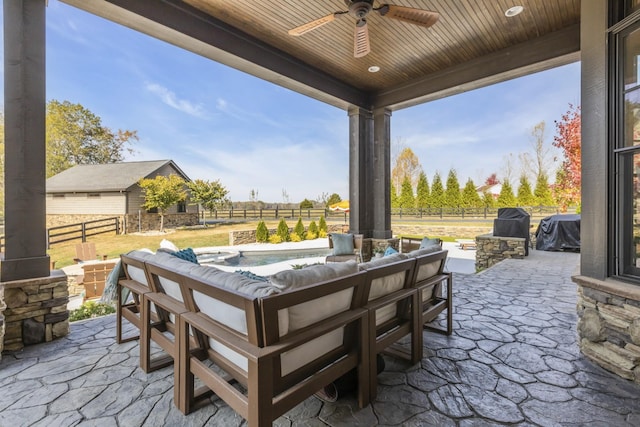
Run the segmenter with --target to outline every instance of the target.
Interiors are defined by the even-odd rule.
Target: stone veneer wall
[[[583,276],[574,276],[573,280],[578,286],[578,297],[577,310],[579,318],[578,323],[578,332],[581,351],[585,356],[606,369],[624,378],[640,383],[640,286],[629,284],[612,280],[602,281]]]
[[[124,215],[124,225],[122,229],[124,233],[134,233],[139,231],[143,232],[161,229],[160,228],[160,214],[142,213],[139,220],[139,214],[130,214]],[[192,213],[164,214],[164,228],[173,228],[185,226],[194,226],[200,224],[198,213]]]
[[[49,277],[30,279],[1,283],[0,287],[4,290],[4,303],[0,301],[0,306],[6,305],[4,312],[4,333],[3,342],[5,351],[14,351],[22,349],[26,345],[30,345],[49,341],[69,334],[69,313],[67,309],[68,297],[67,278],[61,270],[54,270]]]
[[[393,225],[393,234],[400,236],[423,236],[433,238],[451,237],[458,238],[472,238],[478,235],[492,233],[493,229],[492,224],[484,227],[460,226],[440,226],[418,225]]]
[[[476,270],[480,271],[490,267],[503,260],[509,258],[524,259],[526,251],[526,241],[524,238],[510,237],[498,237],[491,234],[476,236]]]

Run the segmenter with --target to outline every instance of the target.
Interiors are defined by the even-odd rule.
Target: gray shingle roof
[[[167,164],[171,164],[178,174],[184,178],[189,179],[171,160],[160,160],[154,161],[127,162],[95,165],[77,165],[58,174],[46,180],[46,193],[125,191],[135,184],[142,178],[148,177]]]

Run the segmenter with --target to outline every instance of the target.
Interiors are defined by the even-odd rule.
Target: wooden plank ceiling
[[[353,51],[356,19],[349,14],[338,15],[335,20],[299,36],[289,36],[288,30],[348,8],[344,0],[60,0],[235,68],[344,109],[353,107],[398,109],[578,60],[579,56],[580,0],[390,0],[392,5],[438,12],[439,20],[428,28],[385,17],[373,10],[367,16],[371,53],[355,59]],[[511,6],[524,6],[523,13],[508,18],[504,14]],[[379,73],[368,72],[371,66],[379,67]],[[372,6],[379,7],[383,4],[375,0]]]
[[[376,92],[387,90],[493,53],[579,24],[580,18],[580,0],[389,0],[391,4],[435,11],[440,14],[439,21],[429,29],[381,16],[376,12],[371,12],[367,17],[372,52],[362,58],[353,58],[353,37],[356,19],[348,14],[338,16],[333,22],[297,37],[288,35],[288,30],[337,11],[348,10],[344,0],[277,0],[267,1],[245,0],[183,0],[188,4],[302,61],[363,91]],[[523,13],[507,19],[505,11],[515,5],[524,5]],[[377,73],[368,73],[368,68],[375,65],[381,68]],[[378,7],[383,3],[375,1],[373,6]]]

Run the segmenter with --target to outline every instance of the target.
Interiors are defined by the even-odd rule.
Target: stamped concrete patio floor
[[[425,331],[425,358],[415,367],[386,356],[386,370],[380,374],[378,399],[364,409],[358,409],[353,396],[346,395],[334,404],[325,404],[313,396],[275,422],[280,426],[480,426],[499,425],[524,426],[640,426],[640,386],[617,377],[591,363],[580,354],[576,341],[576,288],[569,278],[575,273],[579,254],[532,251],[528,259],[504,261],[478,275],[456,275],[454,289],[454,334],[448,337]],[[115,319],[114,315],[72,324],[70,336],[52,343],[30,347],[16,354],[4,354],[0,365],[0,426],[237,426],[247,424],[224,403],[214,397],[211,404],[185,417],[173,406],[172,371],[169,367],[148,375],[139,370],[138,343],[116,344],[114,338]]]

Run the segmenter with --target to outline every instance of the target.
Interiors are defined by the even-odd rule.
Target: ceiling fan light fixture
[[[510,8],[505,11],[505,16],[509,18],[512,17],[516,16],[521,13],[524,9],[524,7],[519,5],[518,5]]]
[[[371,73],[375,73],[379,71],[380,71],[380,67],[376,65],[371,65],[373,66],[368,67],[368,71]]]

